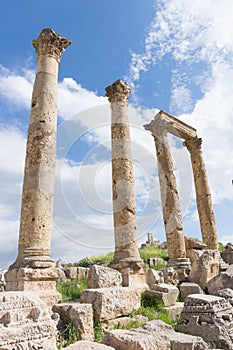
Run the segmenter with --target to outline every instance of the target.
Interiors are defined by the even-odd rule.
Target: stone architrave
[[[134,181],[132,160],[130,134],[128,119],[128,98],[131,91],[127,83],[118,80],[106,88],[106,94],[111,104],[112,123],[111,124],[112,148],[112,181],[113,203],[114,228],[115,244],[115,253],[113,261],[110,263],[110,267],[114,268],[122,272],[123,276],[123,285],[127,285],[128,281],[124,283],[124,271],[128,269],[133,272],[137,272],[142,268],[143,264],[139,254],[138,245],[136,223],[136,212],[134,186]]]
[[[183,231],[182,216],[181,212],[178,192],[177,185],[174,173],[174,167],[167,137],[168,129],[168,123],[156,117],[150,124],[144,126],[146,130],[150,130],[154,138],[156,148],[158,169],[158,173],[160,185],[161,198],[164,222],[167,241],[169,260],[169,265],[172,265],[179,261],[182,262],[186,262],[186,258],[185,241]]]
[[[57,103],[58,69],[62,53],[71,43],[71,41],[56,33],[51,29],[43,29],[38,38],[32,42],[38,56],[35,82],[33,88],[26,154],[22,200],[20,228],[18,247],[18,256],[14,264],[10,266],[8,273],[6,275],[6,291],[37,291],[47,299],[51,304],[57,296],[55,286],[58,275],[55,268],[55,264],[50,255],[50,251],[52,228],[52,212],[54,192],[54,185],[56,154]]]
[[[203,242],[207,245],[207,249],[218,250],[218,239],[214,214],[209,184],[201,147],[202,143],[202,139],[196,136],[185,141],[184,144],[187,148],[190,153],[195,185],[197,207],[199,216],[202,235]]]

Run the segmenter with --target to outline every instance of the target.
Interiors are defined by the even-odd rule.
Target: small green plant
[[[59,293],[61,293],[63,302],[64,301],[67,300],[70,300],[79,299],[82,292],[82,290],[87,288],[87,283],[85,278],[78,278],[80,279],[75,279],[69,282],[66,282],[58,281],[56,287]]]
[[[69,322],[65,327],[63,331],[61,331],[57,345],[58,350],[59,349],[63,349],[63,347],[67,346],[79,340],[78,332],[77,331],[72,322]]]
[[[176,322],[172,320],[169,311],[165,309],[165,308],[161,301],[156,298],[157,297],[151,298],[147,298],[145,292],[143,292],[141,298],[141,305],[140,313],[144,316],[148,317],[149,320],[158,319],[174,327]]]
[[[94,323],[94,341],[98,342],[102,341],[106,334],[105,334],[103,329],[102,324],[101,322],[98,322]]]
[[[224,244],[220,242],[219,243],[219,251],[221,252],[225,250],[226,249]]]
[[[133,320],[129,321],[126,325],[123,326],[119,324],[121,323],[119,323],[113,327],[115,328],[113,329],[123,329],[128,330],[134,328],[138,328],[142,326],[144,322],[143,322],[139,320]]]

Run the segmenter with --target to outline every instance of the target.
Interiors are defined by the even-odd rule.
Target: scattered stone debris
[[[91,304],[83,304],[76,302],[72,303],[67,303],[55,304],[52,311],[60,315],[60,319],[58,325],[58,330],[62,332],[69,322],[73,324],[79,336],[79,340],[83,340],[94,341],[93,309]]]
[[[149,299],[156,300],[160,302],[165,306],[170,306],[175,305],[177,298],[179,294],[179,289],[176,287],[170,284],[166,284],[165,283],[161,284],[155,284],[152,288],[154,289],[150,290],[146,290],[145,293],[145,297]]]
[[[224,251],[220,253],[222,254],[221,255],[223,259],[226,263],[230,265],[233,264],[233,244],[229,242],[226,246]]]
[[[111,346],[116,349],[127,350],[154,350],[163,349],[170,350],[168,349],[177,350],[212,350],[209,346],[202,338],[185,334],[178,333],[174,331],[172,327],[159,320],[155,320],[146,323],[141,327],[136,329],[126,330],[114,330],[109,332],[107,336],[102,342],[103,344]]]
[[[45,349],[52,350],[56,349],[56,341],[57,325],[59,318],[58,314],[52,313],[47,304],[42,301],[36,292],[2,292],[0,295],[0,349],[8,350],[17,349]]]
[[[122,285],[122,274],[118,271],[114,269],[107,267],[95,265],[93,265],[89,270],[87,278],[87,288],[96,288],[121,287]]]
[[[178,324],[179,331],[201,337],[212,347],[227,350],[233,350],[233,317],[231,304],[225,298],[210,295],[198,294],[194,294],[188,296],[184,304],[184,308],[181,314],[180,322]]]
[[[99,322],[117,318],[123,316],[128,316],[132,312],[139,309],[141,305],[141,289],[136,289],[125,287],[118,287],[114,288],[110,288],[88,289],[84,290],[81,295],[80,302],[90,304],[92,304],[94,316],[94,321]]]

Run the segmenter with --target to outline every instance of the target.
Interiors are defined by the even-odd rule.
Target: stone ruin
[[[232,338],[233,271],[231,265],[227,270],[218,251],[218,241],[209,185],[201,149],[201,139],[197,137],[196,130],[163,111],[159,112],[151,123],[144,128],[152,132],[156,147],[163,214],[169,257],[168,267],[162,271],[146,270],[138,250],[134,185],[130,136],[128,120],[128,101],[130,89],[127,84],[119,80],[106,88],[106,94],[110,101],[112,118],[111,128],[112,134],[112,178],[115,254],[109,268],[95,266],[89,269],[70,268],[66,271],[56,268],[50,254],[56,149],[57,94],[58,69],[62,53],[72,42],[50,29],[43,29],[38,39],[32,42],[38,54],[36,76],[33,91],[27,144],[18,250],[18,256],[5,275],[6,285],[5,292],[0,293],[0,350],[27,350],[38,349],[55,350],[57,330],[70,320],[79,331],[80,341],[66,349],[125,349],[142,350],[162,348],[177,350],[210,350],[216,347],[223,349],[233,349]],[[178,191],[167,136],[168,132],[181,138],[190,153],[194,177],[197,205],[201,228],[203,242],[184,236]],[[181,311],[180,330],[191,335],[186,335],[174,332],[170,327],[158,321],[146,322],[140,329],[127,331],[123,330],[110,331],[102,344],[93,343],[93,321],[102,322],[109,331],[118,323],[125,325],[129,320],[129,314],[140,309],[141,291],[147,289],[146,294],[148,298],[160,300],[168,309],[175,321]],[[56,281],[60,278],[71,279],[78,275],[88,277],[88,289],[83,292],[80,300],[72,303],[54,304],[61,298],[56,289]],[[185,304],[176,302],[180,292],[186,299]],[[230,261],[232,250],[230,246],[224,260]],[[153,236],[148,236],[148,244],[153,244]],[[207,335],[209,331],[211,335],[211,340]],[[205,295],[204,292],[216,295]]]

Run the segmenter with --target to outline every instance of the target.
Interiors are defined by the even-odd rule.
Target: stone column
[[[189,263],[189,259],[186,259],[185,241],[183,231],[182,217],[176,180],[174,173],[174,167],[167,137],[167,128],[165,122],[153,121],[149,124],[144,126],[146,130],[150,130],[154,138],[156,148],[158,169],[158,173],[160,185],[161,199],[164,223],[166,235],[169,259],[169,265],[180,265]]]
[[[56,154],[57,103],[58,68],[59,66],[61,55],[72,42],[54,32],[52,29],[43,29],[37,40],[33,40],[33,45],[38,55],[37,62],[36,76],[33,90],[27,143],[22,200],[20,228],[18,247],[18,256],[14,264],[11,265],[6,277],[6,291],[15,290],[28,290],[45,291],[52,294],[55,293],[55,286],[57,275],[54,262],[51,258],[50,251],[52,228],[52,212],[54,192],[54,185]]]
[[[192,166],[193,170],[195,187],[196,195],[196,200],[197,206],[200,222],[201,229],[203,242],[206,244],[208,249],[218,250],[218,239],[214,214],[211,196],[206,169],[201,148],[202,142],[202,138],[195,137],[185,141],[184,144],[187,148],[190,153]]]
[[[109,99],[111,106],[112,122],[111,126],[112,146],[112,182],[113,204],[114,227],[115,243],[115,252],[114,259],[109,266],[121,271],[128,268],[136,272],[143,266],[142,261],[139,254],[138,245],[136,223],[136,209],[135,204],[134,181],[131,150],[130,133],[128,122],[128,99],[131,90],[125,82],[118,80],[106,88],[106,95]]]

